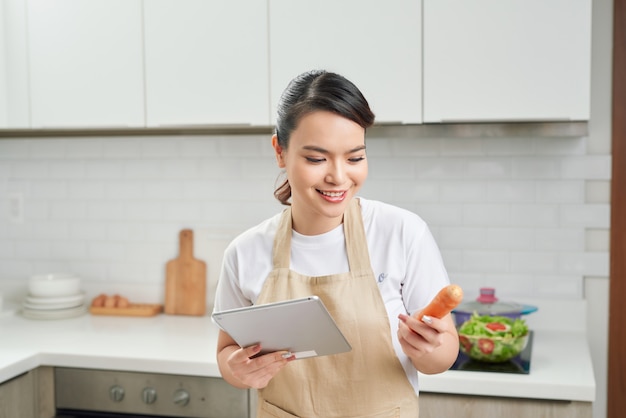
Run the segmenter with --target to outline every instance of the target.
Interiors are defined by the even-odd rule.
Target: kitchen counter
[[[215,377],[220,376],[215,357],[217,330],[209,316],[199,317],[173,316],[161,314],[154,317],[123,317],[86,315],[75,318],[59,320],[31,320],[15,314],[0,317],[0,383],[41,365]],[[420,375],[420,389],[423,392],[592,402],[595,398],[595,381],[585,331],[567,329],[556,331],[533,328],[534,339],[530,375],[449,370],[439,375]]]

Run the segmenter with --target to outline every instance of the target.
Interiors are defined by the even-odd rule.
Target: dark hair
[[[328,111],[353,121],[365,129],[369,128],[374,123],[375,115],[371,110],[367,101],[359,89],[349,80],[338,74],[321,70],[313,70],[299,75],[290,82],[280,98],[277,111],[276,134],[279,145],[284,149],[288,148],[291,133],[295,130],[300,120],[305,116],[316,111]],[[290,205],[291,189],[287,178],[275,191],[274,196],[284,205]]]

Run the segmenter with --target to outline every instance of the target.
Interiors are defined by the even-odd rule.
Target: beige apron
[[[273,270],[267,279],[257,300],[257,304],[315,295],[320,297],[353,348],[349,353],[295,360],[282,369],[259,394],[257,416],[285,418],[292,417],[367,417],[386,418],[391,417],[418,418],[418,398],[392,346],[390,326],[386,310],[371,268],[359,202],[354,198],[344,216],[344,229],[350,272],[326,276],[314,277],[303,276],[289,269],[292,230],[291,207],[284,211],[275,239],[273,253]]]

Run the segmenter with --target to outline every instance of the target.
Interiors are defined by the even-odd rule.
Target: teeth
[[[331,192],[321,191],[322,194],[331,197],[341,197],[343,194],[343,192]]]

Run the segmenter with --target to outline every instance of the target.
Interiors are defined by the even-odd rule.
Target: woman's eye
[[[315,163],[319,163],[324,161],[324,158],[323,158],[305,157],[308,162]]]
[[[365,159],[365,157],[364,156],[360,156],[358,157],[353,157],[349,159],[349,161],[354,163],[359,162]]]

